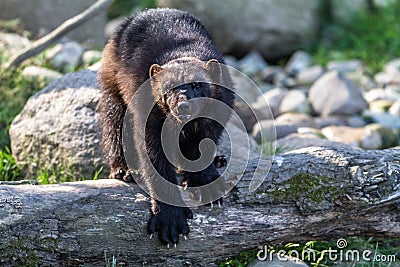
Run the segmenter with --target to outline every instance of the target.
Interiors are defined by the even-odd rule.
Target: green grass
[[[117,266],[117,260],[113,254],[111,258],[108,258],[106,252],[104,252],[105,266],[108,267],[113,267]]]
[[[368,67],[373,72],[380,71],[385,63],[392,59],[400,57],[400,40],[399,36],[400,30],[400,1],[395,1],[386,7],[376,9],[374,12],[365,12],[356,14],[349,25],[330,25],[324,34],[324,38],[312,48],[307,50],[313,55],[316,62],[324,65],[331,60],[343,60],[353,58],[361,59]]]
[[[16,162],[8,147],[5,147],[4,151],[0,149],[0,180],[3,181],[14,181],[19,180],[20,176],[20,172],[16,164]]]

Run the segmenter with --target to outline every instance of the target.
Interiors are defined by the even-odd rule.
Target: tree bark
[[[190,223],[191,231],[187,240],[181,240],[177,247],[168,249],[159,243],[156,237],[150,240],[145,230],[149,212],[149,201],[137,185],[114,180],[87,181],[44,186],[28,185],[0,185],[0,265],[11,266],[29,265],[52,266],[73,266],[85,263],[85,266],[105,266],[105,257],[115,257],[118,263],[124,266],[148,265],[161,266],[211,266],[244,250],[291,241],[303,241],[354,236],[400,237],[400,219],[398,207],[400,200],[400,149],[391,149],[379,151],[368,151],[346,147],[308,147],[273,157],[271,169],[267,172],[271,158],[250,160],[239,182],[226,198],[222,208],[206,206],[194,209],[195,217]],[[248,188],[254,178],[257,164],[260,169],[257,175],[264,180],[255,191],[249,192]],[[228,181],[240,174],[233,171],[223,173]]]
[[[43,51],[48,47],[72,30],[78,27],[83,24],[87,21],[100,13],[106,9],[114,0],[98,0],[81,13],[67,20],[51,32],[45,36],[33,42],[33,44],[11,58],[5,65],[5,69],[14,68],[18,67],[22,62],[29,58],[38,54]]]

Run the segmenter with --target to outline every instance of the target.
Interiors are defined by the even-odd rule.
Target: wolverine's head
[[[220,82],[221,70],[217,60],[214,59],[204,62],[194,58],[181,58],[172,61],[162,66],[154,63],[149,70],[149,75],[151,79],[152,93],[155,98],[158,105],[165,113],[170,113],[179,121],[186,121],[197,116],[204,107],[204,101],[196,101],[196,98],[204,97],[211,98],[217,98],[218,93],[215,84]]]

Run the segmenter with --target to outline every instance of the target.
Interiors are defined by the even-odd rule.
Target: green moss
[[[34,266],[38,266],[39,260],[35,250],[34,249],[32,244],[37,244],[38,240],[33,238],[19,236],[18,239],[12,241],[4,245],[0,245],[0,256],[3,261],[15,264],[17,266],[23,266],[29,267]]]
[[[341,195],[346,191],[346,188],[340,188],[335,185],[331,185],[332,178],[324,176],[314,176],[310,174],[306,173],[300,173],[290,178],[290,179],[279,185],[277,185],[277,189],[271,192],[272,197],[277,201],[286,201],[295,202],[305,198],[310,201],[319,204],[323,201],[328,199],[335,199]]]

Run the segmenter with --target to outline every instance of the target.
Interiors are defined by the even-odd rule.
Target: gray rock
[[[76,15],[87,8],[91,4],[97,0],[75,1],[53,0],[7,0],[5,1],[0,1],[0,19],[14,19],[18,18],[21,21],[23,28],[31,32],[35,36],[41,31],[47,32],[55,28],[68,19]],[[106,12],[102,12],[76,29],[67,34],[68,37],[78,41],[83,42],[96,46],[104,45],[105,40],[104,33],[104,29],[106,22]]]
[[[357,147],[361,147],[361,140],[366,139],[370,142],[375,141],[374,148],[371,148],[372,144],[369,144],[371,150],[372,149],[376,149],[380,148],[381,144],[380,137],[379,135],[375,134],[371,136],[367,134],[364,128],[354,128],[346,126],[329,126],[322,129],[321,130],[322,133],[328,140],[333,141],[345,143],[345,144]]]
[[[376,100],[369,103],[369,110],[376,113],[382,113],[388,111],[390,107],[394,104],[395,100],[381,99],[380,100]]]
[[[243,72],[248,75],[253,75],[267,67],[268,65],[260,53],[256,51],[253,51],[247,55],[240,60],[238,62],[238,68]]]
[[[310,85],[312,84],[319,78],[324,74],[324,70],[322,66],[318,65],[313,66],[309,67],[308,67],[301,70],[297,73],[296,78],[296,83],[299,85]]]
[[[371,118],[374,122],[378,123],[383,126],[390,128],[396,129],[400,129],[400,117],[386,112],[384,113],[376,113],[369,110],[365,110],[363,113],[363,116]]]
[[[269,91],[275,88],[275,86],[271,84],[263,82],[264,81],[258,81],[257,84],[262,93],[268,92]]]
[[[400,118],[400,98],[390,107],[389,112],[389,113],[395,116],[399,116]]]
[[[363,74],[360,78],[358,82],[359,85],[363,88],[367,90],[371,90],[372,89],[377,88],[377,84],[375,83],[374,79],[367,75]]]
[[[37,66],[28,66],[23,69],[23,70],[21,74],[25,77],[41,80],[49,81],[50,82],[58,79],[62,77],[62,74],[56,71],[55,71],[45,68]]]
[[[281,115],[275,119],[275,123],[278,125],[294,125],[298,127],[307,127],[316,128],[318,127],[313,118],[310,116],[306,114],[296,113],[286,113]]]
[[[59,70],[72,70],[76,68],[81,63],[82,57],[84,50],[82,46],[78,43],[73,41],[67,41],[69,42],[60,43],[51,49],[47,51],[47,57],[55,67]]]
[[[383,149],[393,147],[398,145],[400,140],[399,131],[397,130],[391,129],[387,127],[383,126],[379,124],[374,123],[372,124],[368,124],[365,128],[370,131],[375,132],[379,134],[381,139]]]
[[[297,132],[299,127],[306,127],[317,128],[316,124],[311,117],[305,114],[295,113],[287,113],[280,116],[274,120],[266,120],[259,122],[259,124],[254,125],[252,135],[256,141],[260,143],[262,138],[262,133],[267,140],[274,140],[274,136],[277,139],[283,138],[289,134]]]
[[[236,72],[231,72],[231,76],[233,81],[233,85],[235,90],[236,95],[241,99],[250,104],[256,101],[258,97],[261,93],[260,89],[254,84],[254,82],[245,76],[244,75],[240,75]]]
[[[255,114],[257,121],[263,120],[272,119],[275,117],[271,109],[267,104],[267,102],[264,102],[259,101],[252,103],[250,106],[252,110],[253,113]]]
[[[316,146],[334,147],[341,146],[347,146],[346,144],[339,142],[331,141],[316,134],[308,133],[293,133],[288,135],[283,138],[277,140],[276,144],[277,150],[281,153],[289,152],[290,151],[307,147]]]
[[[253,138],[255,139],[257,143],[261,143],[263,140],[274,141],[274,140],[282,138],[292,133],[296,133],[298,128],[298,126],[294,125],[280,124],[276,124],[274,120],[264,120],[254,125],[254,126],[252,134]]]
[[[83,64],[87,66],[95,64],[95,63],[100,61],[102,57],[102,52],[95,50],[88,50],[83,53],[82,58]]]
[[[394,90],[388,89],[383,89],[379,88],[377,89],[373,89],[365,93],[364,96],[365,100],[369,103],[379,100],[390,100],[395,101],[400,98],[400,93]]]
[[[219,1],[211,0],[198,1],[196,0],[157,0],[158,6],[165,7],[172,7],[188,11],[200,18],[200,19],[210,31],[223,53],[232,54],[238,57],[244,56],[251,51],[260,51],[267,60],[278,59],[285,55],[289,55],[303,44],[312,42],[318,32],[319,22],[319,13],[320,1],[308,0],[299,1],[283,0],[274,0],[270,1],[258,0],[251,1],[233,0],[226,4]]]
[[[309,114],[311,110],[310,106],[307,100],[306,94],[302,91],[301,90],[293,89],[288,92],[283,98],[279,107],[280,113],[289,113],[287,112],[304,113]]]
[[[346,124],[347,126],[356,128],[365,126],[366,124],[365,120],[360,116],[358,115],[352,115],[354,116],[346,117]]]
[[[276,117],[280,114],[280,112],[279,108],[282,100],[289,91],[287,89],[281,88],[276,88],[266,92],[262,95],[258,97],[256,104],[256,107],[261,107],[266,105],[264,104],[268,104],[275,118]]]
[[[268,66],[261,71],[258,76],[259,76],[262,81],[272,84],[277,80],[276,76],[278,75],[287,77],[289,75],[284,71],[282,67],[276,66]]]
[[[243,123],[245,127],[247,132],[251,132],[255,123],[261,118],[259,113],[262,113],[263,111],[261,108],[260,111],[259,111],[250,106],[245,103],[238,101],[236,101],[234,106],[234,110],[236,114],[240,117],[241,121],[239,120],[234,120],[235,124],[239,126]]]
[[[225,55],[224,58],[225,64],[229,66],[234,68],[238,68],[238,64],[239,64],[237,59],[233,56],[229,55]]]
[[[381,72],[376,74],[374,78],[378,83],[379,84],[385,86],[388,84],[399,84],[400,82],[400,71],[398,72]]]
[[[375,79],[378,83],[382,85],[393,84],[400,84],[400,58],[389,61],[384,67],[384,71],[375,75]]]
[[[287,63],[285,67],[285,71],[289,73],[291,75],[296,75],[298,72],[303,70],[308,67],[313,63],[313,59],[311,55],[304,51],[299,50],[294,53],[291,57]]]
[[[349,60],[336,60],[332,61],[327,64],[327,69],[330,71],[336,71],[344,73],[354,73],[352,72],[362,73],[363,69],[364,69],[363,64],[361,60],[353,59]]]
[[[103,161],[100,146],[100,133],[97,116],[95,110],[99,97],[99,92],[95,72],[85,71],[76,73],[71,73],[54,82],[30,98],[21,112],[13,121],[10,128],[10,135],[12,151],[17,163],[22,166],[24,173],[35,176],[35,164],[49,169],[67,167],[73,167],[78,177],[92,178],[96,171],[103,165]]]
[[[321,130],[323,134],[328,140],[340,142],[353,146],[360,147],[366,149],[381,149],[390,147],[395,145],[397,141],[397,136],[396,132],[388,128],[378,124],[371,124],[361,128],[355,128],[344,126],[330,126],[326,127]]]
[[[88,70],[97,71],[99,70],[102,64],[102,61],[101,60],[87,67]]]
[[[316,117],[314,120],[314,121],[318,126],[318,128],[323,128],[329,126],[335,126],[346,125],[346,116],[342,116],[334,115],[333,116],[323,117]]]
[[[361,117],[356,115],[352,116],[336,115],[331,115],[333,116],[325,117],[318,117],[314,119],[315,122],[318,126],[318,128],[323,128],[329,126],[348,126],[356,128],[365,126],[365,122]]]
[[[217,155],[226,155],[228,158],[232,150],[231,143],[232,137],[237,136],[235,137],[247,135],[249,139],[248,140],[242,139],[234,140],[240,144],[236,147],[239,149],[235,151],[235,156],[241,159],[240,161],[246,162],[250,159],[258,158],[260,155],[260,148],[253,138],[249,137],[245,131],[232,120],[230,120],[226,125],[223,133],[220,139],[217,149]],[[247,144],[245,144],[246,141],[250,142]]]
[[[273,80],[275,86],[280,87],[292,88],[296,86],[297,86],[296,80],[292,77],[291,77],[286,73],[279,72],[274,78],[274,82]]]
[[[358,113],[367,108],[367,103],[364,99],[361,93],[361,89],[353,82],[340,73],[335,71],[330,71],[325,74],[314,83],[310,89],[309,94],[309,99],[312,106],[315,111],[323,116],[327,116],[336,114],[349,115],[353,115]]]
[[[0,50],[2,50],[6,52],[14,51],[25,48],[31,44],[30,42],[27,38],[17,34],[11,33],[4,33],[0,32]]]
[[[385,64],[384,69],[385,72],[389,73],[391,72],[396,73],[400,72],[400,58],[396,58],[398,59],[394,59]]]

